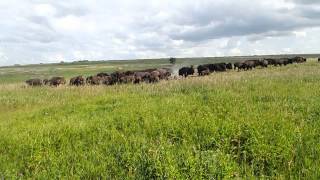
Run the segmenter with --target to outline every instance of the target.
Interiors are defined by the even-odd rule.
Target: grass
[[[207,77],[197,77],[180,80],[164,81],[157,84],[152,84],[86,87],[79,88],[66,86],[55,88],[46,87],[30,88],[18,83],[0,85],[0,177],[8,178],[57,179],[95,179],[99,178],[118,179],[208,179],[239,178],[320,179],[320,107],[320,64],[313,62],[302,64],[283,67],[274,67],[245,72],[235,72],[217,73]]]

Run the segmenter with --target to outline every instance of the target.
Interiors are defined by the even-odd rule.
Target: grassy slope
[[[20,84],[4,85],[0,86],[0,177],[22,177],[55,178],[70,177],[94,178],[103,176],[117,178],[152,178],[156,177],[183,178],[217,178],[253,176],[270,176],[284,178],[303,177],[309,179],[318,179],[320,175],[320,146],[319,142],[320,114],[320,65],[315,62],[278,68],[260,69],[249,72],[231,72],[215,74],[208,77],[194,78],[183,80],[164,82],[152,85],[126,85],[107,87],[96,87],[22,88]]]

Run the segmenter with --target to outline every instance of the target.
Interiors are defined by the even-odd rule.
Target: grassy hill
[[[73,179],[77,178],[88,179],[105,177],[109,179],[151,179],[155,178],[190,179],[254,178],[258,177],[288,179],[319,179],[320,175],[320,120],[320,64],[309,59],[309,63],[289,65],[285,67],[272,67],[265,69],[256,69],[252,71],[216,73],[206,77],[196,77],[180,80],[163,81],[156,84],[75,87],[63,86],[57,88],[43,87],[33,88],[24,86],[18,82],[27,76],[59,74],[72,75],[83,71],[80,64],[79,70],[70,69],[65,65],[59,70],[60,65],[43,65],[39,67],[24,67],[26,71],[19,69],[9,75],[14,68],[6,68],[6,78],[1,77],[3,83],[0,88],[0,177],[8,178]],[[155,65],[138,63],[131,68],[143,68]],[[88,68],[84,68],[86,73],[97,72]],[[43,70],[55,66],[53,72]],[[159,66],[169,65],[164,60]],[[33,73],[28,73],[34,68]],[[100,70],[109,69],[104,67]]]

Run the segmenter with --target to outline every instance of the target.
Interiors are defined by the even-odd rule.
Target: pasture
[[[95,179],[99,178],[118,179],[207,179],[237,178],[320,179],[320,65],[313,59],[308,59],[308,63],[238,72],[234,71],[215,73],[205,77],[194,77],[178,80],[162,81],[156,84],[72,87],[68,86],[53,87],[26,87],[22,82],[30,77],[45,77],[51,75],[63,75],[69,77],[80,74],[85,75],[102,71],[118,69],[133,69],[171,66],[164,60],[132,64],[128,62],[105,62],[92,68],[88,67],[84,64],[72,65],[42,65],[0,68],[0,160],[0,178],[77,179]],[[186,60],[183,65],[192,62]]]

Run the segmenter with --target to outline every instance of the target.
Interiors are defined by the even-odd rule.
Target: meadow
[[[237,178],[252,179],[256,178],[289,179],[320,179],[320,64],[309,58],[307,63],[289,65],[285,67],[270,67],[266,69],[256,69],[252,71],[215,73],[205,77],[191,77],[186,79],[165,81],[155,84],[74,87],[64,86],[55,88],[47,87],[26,87],[21,79],[35,75],[42,75],[39,68],[34,68],[33,75],[28,72],[16,75],[15,67],[3,68],[0,87],[0,178],[11,179],[19,178],[24,179],[96,179],[100,178],[113,179],[222,179]],[[53,69],[51,74],[62,73],[68,77],[80,72],[46,66]],[[143,68],[155,65],[151,63],[139,63],[137,68]],[[86,74],[102,70],[84,68]],[[164,60],[159,66],[170,66]]]

